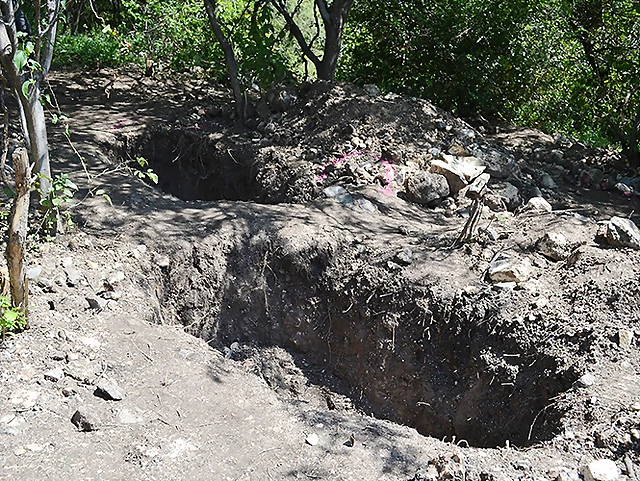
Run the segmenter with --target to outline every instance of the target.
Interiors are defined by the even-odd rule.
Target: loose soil
[[[81,188],[70,211],[76,227],[49,243],[38,243],[28,262],[43,269],[31,282],[32,328],[6,341],[0,349],[0,422],[0,479],[315,479],[463,480],[556,479],[561,472],[571,476],[595,458],[616,460],[624,478],[635,480],[640,442],[639,356],[635,338],[628,348],[620,339],[625,333],[640,335],[639,251],[601,246],[594,239],[600,222],[614,215],[635,219],[639,201],[606,186],[627,173],[614,154],[530,130],[461,121],[419,99],[370,94],[351,85],[318,83],[271,93],[271,112],[263,101],[245,127],[235,123],[225,90],[196,79],[159,81],[101,70],[92,74],[56,73],[51,81],[63,110],[71,119],[72,141],[84,160],[76,156],[57,126],[50,129],[55,170],[67,172]],[[470,201],[462,197],[429,208],[406,201],[401,183],[388,180],[389,165],[398,177],[427,166],[435,149],[500,158],[489,185],[497,195],[507,180],[518,188],[522,202],[539,192],[554,206],[554,213],[484,210],[476,240],[458,248],[451,248],[468,218]],[[489,263],[499,254],[532,260],[534,275],[516,286],[495,285],[486,277]],[[535,242],[547,232],[562,232],[574,245],[570,261],[552,262],[537,251]],[[80,405],[99,417],[98,430],[80,433],[70,419]],[[121,401],[106,400],[96,387],[105,378],[116,382],[125,394]],[[133,175],[141,155],[160,179],[157,186]],[[85,296],[95,295],[106,303],[102,309],[91,309]],[[542,174],[551,176],[557,187],[540,190]],[[349,193],[328,197],[328,186],[340,186]],[[316,446],[304,442],[311,433],[319,435]],[[112,203],[95,193],[105,191]],[[55,368],[63,374],[51,381]]]

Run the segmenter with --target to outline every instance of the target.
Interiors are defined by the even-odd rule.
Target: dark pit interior
[[[328,372],[340,380],[357,407],[380,417],[414,427],[422,434],[478,447],[525,446],[551,439],[559,430],[563,412],[551,401],[571,386],[576,377],[560,368],[555,358],[531,348],[524,350],[517,340],[520,326],[503,321],[499,313],[509,310],[489,297],[474,299],[440,293],[431,286],[409,284],[396,274],[369,268],[334,268],[353,256],[347,243],[331,250],[312,243],[294,254],[278,246],[281,241],[276,232],[260,226],[259,232],[248,231],[243,241],[231,247],[212,242],[193,246],[193,251],[177,253],[172,268],[162,274],[160,303],[193,334],[222,349],[236,342],[257,347],[280,346],[304,361],[297,366],[312,380],[323,382],[317,372]],[[161,189],[186,200],[275,200],[277,196],[266,196],[250,149],[232,151],[213,142],[199,145],[187,136],[175,134],[156,138],[139,149],[159,176]],[[389,291],[397,293],[390,297],[379,294]]]

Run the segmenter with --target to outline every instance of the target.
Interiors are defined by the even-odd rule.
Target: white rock
[[[634,333],[633,331],[625,329],[620,329],[618,332],[618,338],[619,346],[623,349],[629,349],[631,346],[633,341]]]
[[[505,256],[499,256],[494,259],[489,267],[488,272],[489,277],[492,281],[501,283],[506,282],[513,282],[520,283],[529,279],[533,272],[533,267],[528,257],[521,260],[515,259]]]
[[[539,239],[536,245],[539,252],[552,260],[558,261],[566,258],[569,254],[569,242],[563,234],[551,232],[548,232]]]
[[[80,340],[81,343],[90,348],[95,349],[99,348],[101,346],[101,342],[98,340],[94,338],[90,337],[81,337]]]
[[[30,409],[36,405],[37,400],[40,395],[41,394],[37,391],[21,389],[19,389],[12,393],[9,401],[12,405],[16,406],[16,410],[25,410]]]
[[[305,438],[306,443],[312,446],[316,446],[319,442],[319,436],[315,433],[311,433]]]
[[[59,368],[55,368],[44,373],[44,377],[45,379],[53,382],[57,382],[61,380],[64,376],[64,374],[63,370]]]
[[[125,274],[121,271],[118,271],[109,276],[108,280],[106,281],[110,284],[108,285],[114,286],[122,282],[125,278]]]
[[[620,475],[620,471],[614,461],[606,459],[601,459],[592,462],[582,468],[582,474],[585,480],[586,481],[616,481]]]
[[[579,387],[585,387],[583,388],[589,387],[595,384],[596,380],[595,376],[593,374],[587,373],[583,375],[576,381],[576,385]]]
[[[624,194],[629,194],[633,192],[633,188],[623,183],[619,183],[615,184],[614,188]]]
[[[552,206],[542,197],[532,197],[527,203],[523,209],[523,211],[546,212],[552,212]]]
[[[457,195],[459,191],[466,187],[468,183],[463,173],[458,170],[453,162],[454,162],[455,157],[444,154],[443,157],[448,161],[443,161],[438,159],[432,160],[429,171],[432,173],[436,173],[444,176],[449,186],[450,191],[453,196]]]
[[[596,238],[598,241],[603,242],[612,246],[621,247],[631,247],[636,249],[640,249],[640,230],[631,219],[616,217],[612,217],[608,223],[599,229]]]

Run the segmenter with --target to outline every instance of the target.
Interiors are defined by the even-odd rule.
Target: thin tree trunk
[[[204,4],[209,18],[212,29],[224,53],[235,102],[235,107],[236,113],[239,119],[244,119],[245,115],[245,108],[244,95],[239,80],[239,72],[237,60],[232,46],[230,42],[224,34],[219,23],[217,15],[218,11],[218,5],[216,0],[204,0]]]
[[[15,186],[16,190],[9,220],[9,228],[6,255],[9,273],[12,305],[21,309],[26,318],[28,311],[28,291],[27,278],[24,263],[24,256],[27,233],[30,196],[30,171],[28,154],[26,149],[20,148],[13,153],[12,160],[15,173]]]
[[[39,182],[39,190],[41,198],[45,198],[51,187],[51,174],[45,113],[42,105],[39,100],[39,88],[37,82],[29,98],[21,97],[21,104],[24,111],[31,157],[35,167],[35,172],[40,175]]]

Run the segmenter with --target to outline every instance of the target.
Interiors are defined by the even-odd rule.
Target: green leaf
[[[22,84],[22,92],[25,97],[28,98],[30,97],[29,88],[36,83],[35,79],[29,79]]]
[[[18,318],[19,314],[17,311],[13,310],[5,310],[3,313],[3,318],[7,323],[12,325],[15,324],[15,323]]]
[[[154,172],[152,170],[148,170],[147,173],[148,178],[153,182],[153,183],[158,184],[158,175]]]
[[[13,58],[13,62],[19,74],[20,73],[21,73],[28,60],[28,53],[23,50],[17,50],[15,53]]]
[[[59,122],[59,118],[57,114],[53,113],[52,115],[52,119],[51,120],[53,125],[55,125]]]

